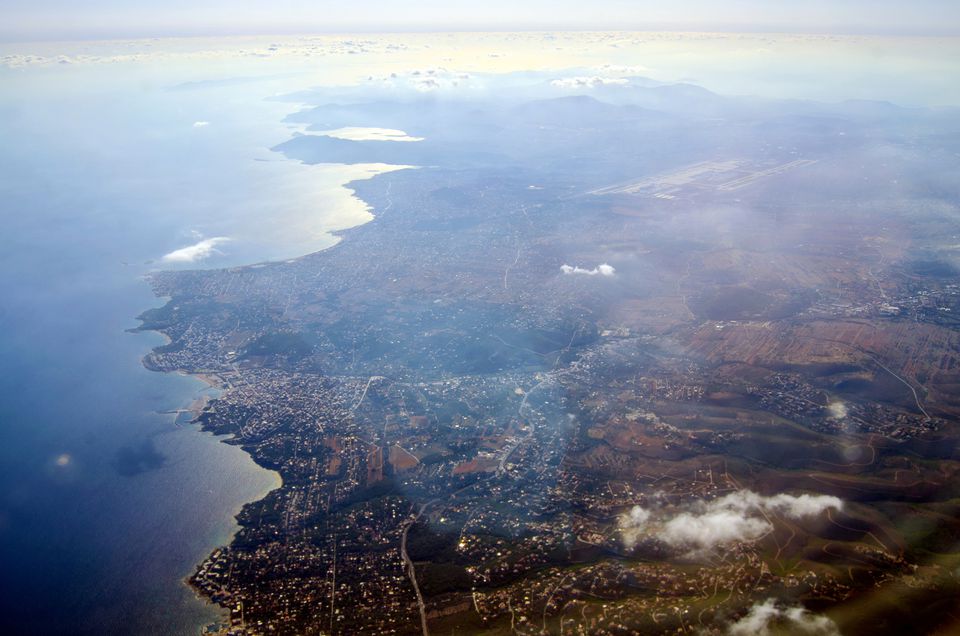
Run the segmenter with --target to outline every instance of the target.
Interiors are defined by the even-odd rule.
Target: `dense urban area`
[[[143,328],[170,338],[144,360],[150,369],[199,375],[220,391],[197,409],[197,421],[281,475],[283,486],[241,510],[239,534],[200,564],[189,582],[228,616],[210,634],[592,634],[727,633],[766,602],[790,619],[848,634],[891,633],[960,624],[954,602],[960,592],[960,435],[960,279],[957,268],[957,136],[938,136],[949,116],[883,104],[773,104],[723,98],[689,85],[639,87],[625,92],[486,105],[415,103],[310,106],[294,117],[309,128],[276,150],[306,162],[384,162],[418,166],[350,184],[376,216],[327,250],[292,260],[219,270],[156,272],[150,282],[167,304],[142,314]],[[309,133],[346,125],[385,125],[424,138],[422,142],[348,141]]]

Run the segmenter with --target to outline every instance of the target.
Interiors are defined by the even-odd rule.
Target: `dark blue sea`
[[[265,99],[277,93],[301,87],[307,78],[248,78],[243,81],[206,81],[230,76],[228,69],[93,65],[83,68],[0,69],[0,514],[0,634],[192,634],[221,615],[193,595],[183,581],[210,551],[229,540],[238,508],[279,484],[276,475],[256,466],[238,447],[228,446],[168,411],[184,408],[209,389],[193,378],[149,372],[140,364],[143,355],[164,340],[156,333],[129,333],[139,313],[158,304],[143,276],[153,270],[170,267],[218,267],[300,255],[333,244],[329,230],[365,221],[369,213],[341,184],[363,172],[363,168],[309,167],[288,161],[268,149],[293,134],[281,119],[296,106]]]

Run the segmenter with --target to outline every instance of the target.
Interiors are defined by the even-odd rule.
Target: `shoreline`
[[[229,608],[221,603],[213,600],[193,583],[193,578],[208,557],[219,550],[230,547],[243,527],[239,520],[244,507],[261,501],[274,491],[282,488],[284,484],[282,475],[277,471],[262,465],[255,455],[236,442],[235,434],[219,434],[207,428],[199,420],[199,416],[210,402],[217,398],[206,396],[198,396],[188,405],[180,407],[191,412],[190,424],[195,424],[197,431],[212,435],[222,443],[235,446],[249,457],[258,468],[274,477],[274,484],[244,503],[231,515],[236,527],[224,541],[213,546],[201,560],[193,564],[191,572],[180,580],[205,607],[213,607],[219,616],[218,621],[195,625],[196,633],[201,634],[213,625],[229,625]],[[359,196],[353,184],[371,181],[382,175],[420,167],[403,165],[380,171],[368,177],[344,182],[341,186],[366,207],[369,217],[349,227],[328,231],[336,239],[331,245],[295,257],[273,261],[264,261],[223,268],[210,268],[209,272],[221,269],[244,269],[306,258],[344,244],[344,240],[350,231],[374,222],[379,216],[374,206]],[[156,349],[169,345],[174,340],[161,328],[145,327],[145,314],[153,308],[147,308],[135,318],[142,324],[126,330],[131,333],[155,333],[161,335],[165,341],[162,345],[151,347],[141,358],[141,363],[148,371],[160,373],[173,373],[194,379],[209,389],[224,391],[228,385],[216,371],[191,371],[184,369],[170,370],[161,368],[152,361]],[[157,270],[146,274],[142,278],[151,288],[156,298],[166,301],[159,307],[164,307],[173,301],[172,297],[158,292],[152,278],[154,273],[179,270]]]
[[[199,562],[192,563],[190,571],[181,577],[180,581],[183,586],[189,589],[196,600],[216,613],[218,617],[216,621],[205,620],[194,626],[196,634],[206,634],[209,627],[216,625],[223,627],[230,625],[230,612],[227,606],[214,601],[193,583],[193,578],[206,559],[212,554],[231,545],[244,526],[238,521],[244,507],[266,498],[270,493],[283,487],[284,483],[280,472],[262,466],[252,454],[246,451],[241,445],[230,443],[234,436],[216,433],[203,427],[194,417],[189,423],[195,431],[212,437],[221,443],[236,447],[238,451],[247,455],[258,469],[270,475],[273,483],[248,500],[241,503],[232,512],[231,518],[235,526],[222,541],[215,541],[213,547],[206,552]],[[180,374],[200,381],[212,388],[217,388],[216,383],[206,374],[192,374],[180,371]],[[216,634],[225,633],[219,628]]]
[[[218,616],[217,621],[204,620],[202,624],[195,625],[195,632],[199,634],[210,633],[206,631],[211,625],[229,626],[230,613],[228,608],[220,603],[214,601],[191,581],[201,565],[211,554],[232,544],[238,533],[243,527],[239,520],[243,508],[267,497],[270,493],[283,487],[284,482],[279,472],[266,467],[259,463],[253,454],[248,452],[239,444],[232,443],[236,436],[230,434],[219,434],[205,427],[198,419],[203,410],[214,398],[202,394],[194,400],[185,408],[191,412],[191,419],[188,423],[196,432],[211,436],[220,443],[235,447],[250,458],[257,469],[263,471],[273,479],[271,484],[248,500],[241,503],[232,512],[231,518],[235,527],[230,532],[222,541],[217,540],[199,562],[192,563],[190,572],[185,574],[180,580],[182,585],[190,590],[194,598],[204,606],[213,610]],[[216,375],[206,372],[193,373],[181,370],[173,373],[199,381],[206,388],[199,388],[198,392],[208,389],[223,390],[224,384]],[[150,371],[169,373],[158,369],[153,369],[144,364]],[[214,633],[221,633],[221,629]]]
[[[233,526],[227,535],[214,537],[198,561],[192,561],[187,572],[182,572],[179,581],[183,587],[190,590],[192,598],[196,600],[198,605],[215,613],[215,619],[208,617],[193,626],[193,633],[198,634],[222,632],[206,632],[212,625],[229,626],[229,608],[212,600],[192,583],[192,579],[203,562],[210,554],[231,544],[243,526],[238,521],[244,507],[263,499],[276,490],[283,487],[283,480],[280,473],[264,466],[239,444],[231,443],[234,438],[231,434],[219,434],[205,427],[199,420],[200,413],[217,397],[206,394],[207,390],[223,391],[226,386],[217,373],[180,370],[173,371],[160,368],[151,363],[151,357],[157,346],[149,346],[149,350],[140,357],[140,363],[148,371],[158,373],[171,373],[188,378],[197,383],[189,402],[163,413],[172,414],[190,413],[190,420],[181,425],[174,422],[177,428],[190,427],[196,433],[210,436],[220,443],[235,447],[249,458],[257,470],[270,477],[270,484],[239,504],[229,515]],[[168,334],[158,329],[143,328],[143,324],[125,331],[133,334],[154,333],[160,335],[164,341],[159,347],[168,345],[172,340]],[[170,297],[156,296],[170,302]]]

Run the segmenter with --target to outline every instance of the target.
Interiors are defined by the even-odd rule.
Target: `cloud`
[[[743,513],[754,511],[765,511],[779,513],[794,519],[810,516],[814,516],[829,509],[841,510],[843,502],[835,496],[802,494],[798,496],[783,493],[768,497],[763,496],[748,490],[740,490],[703,505],[708,509],[715,510],[731,510]]]
[[[193,124],[193,128],[200,128],[209,126],[209,122],[207,121],[195,121]]]
[[[555,87],[567,89],[586,88],[590,88],[611,85],[625,85],[629,83],[629,80],[625,78],[617,78],[598,76],[586,77],[571,77],[552,80],[550,84]]]
[[[794,496],[786,494],[779,494],[773,497],[767,498],[763,504],[767,508],[785,515],[790,518],[797,519],[814,516],[831,509],[838,511],[842,509],[843,503],[839,498],[833,496],[804,494],[799,496]]]
[[[848,410],[845,404],[839,401],[835,401],[827,404],[827,409],[830,416],[835,419],[842,419],[848,416]]]
[[[696,553],[727,545],[758,540],[774,528],[765,514],[774,513],[793,519],[815,516],[829,509],[841,510],[843,504],[839,497],[803,494],[798,496],[783,493],[767,497],[748,490],[741,490],[712,501],[701,501],[673,510],[659,505],[650,510],[637,505],[620,517],[618,525],[624,545],[630,550],[642,537],[650,537],[673,547]]]
[[[591,276],[599,275],[606,276],[614,276],[616,271],[615,268],[608,264],[604,263],[592,269],[585,269],[578,266],[572,266],[565,264],[560,267],[563,273],[568,275],[573,274],[579,274]]]
[[[467,73],[452,70],[442,67],[418,69],[399,72],[394,71],[382,76],[378,75],[371,75],[366,78],[367,82],[393,90],[411,90],[421,93],[440,91],[461,90],[465,88],[479,88],[474,77]]]
[[[184,263],[195,262],[206,259],[213,254],[219,252],[215,248],[216,245],[229,241],[230,239],[226,237],[215,237],[207,239],[203,239],[192,245],[175,250],[163,256],[162,260],[166,262],[177,262]]]
[[[619,525],[623,540],[625,544],[628,548],[632,548],[644,534],[644,530],[651,515],[649,511],[639,506],[634,506],[631,510],[620,518]]]
[[[772,525],[762,517],[745,516],[733,510],[713,510],[702,514],[690,513],[682,513],[666,522],[659,531],[658,538],[673,547],[691,548],[695,551],[701,551],[728,544],[755,541],[772,530]]]
[[[784,606],[771,597],[762,603],[753,605],[745,616],[729,626],[727,633],[731,636],[771,636],[775,634],[786,634],[814,636],[840,636],[840,632],[836,624],[828,617],[814,614],[800,606]]]
[[[0,55],[0,67],[17,68],[28,66],[49,66],[57,64],[108,64],[153,61],[192,61],[255,58],[303,58],[321,56],[335,56],[374,53],[385,54],[409,49],[410,45],[405,42],[392,42],[393,38],[363,39],[346,39],[335,35],[289,37],[282,42],[247,43],[239,46],[236,40],[224,41],[223,45],[210,41],[208,47],[196,49],[193,44],[180,45],[170,41],[167,46],[157,46],[154,40],[148,39],[128,41],[111,39],[99,42],[86,41],[77,45],[59,45],[66,54],[56,55],[23,52]],[[20,47],[36,46],[32,44],[24,44]]]

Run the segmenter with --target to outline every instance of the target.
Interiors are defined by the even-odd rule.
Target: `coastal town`
[[[804,161],[786,157],[695,164],[628,187],[572,186],[574,169],[554,166],[549,171],[427,168],[394,172],[351,185],[376,213],[375,221],[345,232],[337,247],[297,259],[221,270],[155,272],[150,282],[167,303],[140,316],[142,327],[170,338],[144,360],[149,369],[201,376],[219,392],[197,412],[196,421],[280,475],[282,486],[241,510],[238,535],[199,564],[189,583],[227,615],[208,631],[226,634],[565,634],[716,633],[771,597],[838,616],[863,593],[892,598],[906,590],[935,603],[958,590],[946,554],[957,529],[930,495],[953,496],[958,468],[946,452],[960,442],[957,429],[960,337],[952,320],[960,295],[949,264],[906,259],[903,242],[933,251],[940,227],[878,229],[863,205],[838,203],[803,186],[838,157]],[[742,212],[715,226],[701,211],[706,202],[748,206],[762,214],[785,214],[762,185],[777,178],[807,202],[812,219],[790,237]],[[687,234],[679,239],[664,229],[665,217],[686,219]],[[906,509],[926,522],[922,530],[897,522]],[[735,521],[722,533],[712,525],[719,517]]]

